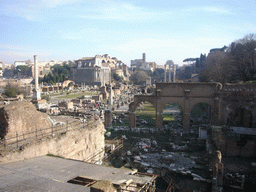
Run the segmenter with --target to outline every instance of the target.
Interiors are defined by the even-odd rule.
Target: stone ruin
[[[66,158],[79,160],[92,163],[99,162],[99,164],[104,156],[104,148],[105,142],[104,135],[105,131],[103,123],[98,116],[92,116],[86,119],[86,125],[75,119],[72,123],[66,124],[57,123],[55,126],[55,120],[52,120],[49,116],[44,113],[37,111],[34,105],[28,101],[15,101],[7,105],[3,105],[0,109],[0,144],[5,144],[0,146],[0,164],[9,162],[16,161],[49,154]]]
[[[213,182],[212,180],[213,187],[212,191],[222,191],[223,185],[224,170],[224,166],[222,162],[221,163],[222,156],[220,151],[218,150],[216,150],[213,158]]]
[[[21,135],[31,132],[34,132],[36,129],[39,130],[48,128],[52,126],[52,123],[50,119],[47,115],[36,110],[35,106],[30,102],[25,100],[23,101],[16,101],[9,103],[11,104],[3,105],[0,109],[0,139],[6,139],[8,143],[9,140],[10,142],[10,138],[15,138],[16,134]]]

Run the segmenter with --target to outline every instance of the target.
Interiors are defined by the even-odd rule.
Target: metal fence
[[[72,130],[80,129],[93,125],[93,122],[90,122],[83,120],[83,122],[73,121],[74,122],[69,122],[67,121],[66,123],[60,124],[46,128],[35,128],[34,131],[29,132],[25,133],[21,132],[16,132],[16,135],[12,137],[8,137],[6,138],[0,139],[0,152],[1,150],[12,149],[19,149],[20,147],[33,141],[37,141],[51,137],[52,137],[67,133],[67,132]]]

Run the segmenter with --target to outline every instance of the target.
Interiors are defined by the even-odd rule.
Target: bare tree
[[[255,65],[256,55],[256,35],[254,34],[250,34],[248,35],[247,35],[242,39],[236,41],[231,44],[230,47],[229,52],[230,58],[233,64],[237,69],[236,73],[234,75],[238,77],[241,80],[245,81],[256,80],[256,69]]]
[[[209,82],[210,81],[214,81],[224,83],[228,82],[231,77],[234,70],[234,68],[231,64],[229,57],[229,55],[225,52],[220,51],[216,51],[216,52],[209,54],[205,62],[205,70],[204,72],[205,78],[204,80]]]

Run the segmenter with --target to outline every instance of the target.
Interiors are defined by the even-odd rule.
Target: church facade
[[[76,84],[80,84],[93,85],[102,86],[106,83],[109,83],[111,74],[111,68],[114,68],[117,62],[117,58],[110,58],[107,54],[102,56],[101,55],[97,55],[94,57],[85,57],[75,61],[75,66],[72,67],[72,79]]]

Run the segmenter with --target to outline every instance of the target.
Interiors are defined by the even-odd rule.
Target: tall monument
[[[36,101],[41,100],[41,96],[40,91],[38,84],[38,66],[37,68],[38,56],[36,55],[34,55],[34,69],[35,83],[35,87],[33,91],[33,100]]]
[[[146,54],[144,52],[142,56],[143,56],[143,63],[147,62],[146,61]]]

